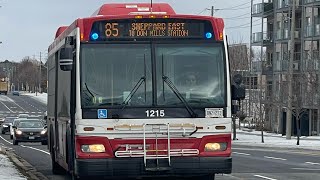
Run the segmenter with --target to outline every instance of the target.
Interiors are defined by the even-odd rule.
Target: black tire
[[[19,142],[17,140],[13,140],[13,145],[18,145]]]
[[[10,135],[10,139],[12,140],[13,139],[13,135]]]
[[[0,132],[3,134],[5,134],[5,132],[3,131]]]
[[[48,145],[48,141],[42,141],[41,144],[44,145]]]

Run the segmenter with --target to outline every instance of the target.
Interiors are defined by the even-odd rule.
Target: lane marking
[[[276,180],[278,179],[270,178],[265,176],[259,175],[255,175],[253,176],[257,177],[270,180]]]
[[[229,177],[233,179],[236,179],[243,180],[243,179],[230,174],[216,174],[216,177],[220,175],[222,175],[219,177]]]
[[[50,155],[50,153],[46,151],[32,147],[23,145],[18,145],[22,147],[31,149],[39,151],[44,153],[48,155]],[[4,137],[0,136],[1,139],[10,144],[13,145],[13,143],[5,139]]]
[[[18,104],[14,101],[12,102],[15,104],[24,111],[27,111],[23,108]]]
[[[304,168],[292,168],[290,169],[297,170],[301,170],[314,171],[320,171],[320,169]]]
[[[1,101],[0,102],[11,112],[13,112],[10,108]]]
[[[50,153],[46,151],[32,147],[23,145],[19,145],[22,147],[23,147],[35,150],[41,152],[46,153],[44,154],[50,155]]]
[[[232,152],[232,153],[240,155],[250,156],[251,154],[244,153],[236,152]]]
[[[284,161],[288,159],[286,159],[280,158],[267,156],[264,156],[264,158],[272,159],[279,160],[283,160]]]
[[[13,143],[7,140],[1,136],[0,137],[1,139],[8,143],[12,145]]]
[[[320,163],[307,162],[304,163],[314,165],[320,165]]]

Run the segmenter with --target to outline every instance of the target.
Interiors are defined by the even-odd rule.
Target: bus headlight
[[[100,153],[105,152],[105,148],[104,145],[100,144],[93,144],[89,145],[82,145],[81,147],[81,151],[87,153],[93,152],[98,153]]]
[[[225,151],[227,148],[227,143],[223,142],[218,142],[220,143],[207,143],[205,146],[204,151]]]

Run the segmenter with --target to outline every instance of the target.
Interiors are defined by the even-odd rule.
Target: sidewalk
[[[6,156],[1,146],[0,147],[0,179],[3,180],[27,180],[27,177],[26,177],[19,172],[17,167],[13,164],[7,155]]]
[[[254,131],[254,129],[251,133],[249,130],[250,129],[245,128],[241,128],[244,130],[238,130],[237,128],[237,134],[241,134],[254,135],[261,137],[261,131]],[[319,141],[320,141],[320,136],[302,136],[301,135],[300,140],[302,140]],[[272,137],[283,138],[287,138],[281,134],[270,133],[264,132],[264,136],[267,137]],[[295,136],[290,137],[293,139],[297,139],[297,137]]]

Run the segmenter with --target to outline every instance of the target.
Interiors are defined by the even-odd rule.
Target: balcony
[[[280,58],[277,62],[278,62],[278,66],[281,64],[281,69],[280,67],[274,67],[276,68],[275,71],[279,71],[280,70],[284,71],[288,71],[289,58],[290,58],[289,54],[287,53],[283,53],[283,56],[281,57]],[[295,53],[294,52],[293,67],[293,72],[297,72],[301,70],[301,53],[299,52]]]
[[[303,64],[303,70],[306,71],[310,72],[319,70],[320,54],[320,52],[318,51],[308,51],[304,53]]]
[[[278,29],[277,32],[276,36],[276,40],[285,40],[289,39],[289,29]]]
[[[255,43],[272,43],[273,41],[273,32],[255,32],[257,33],[253,33],[252,36],[252,41],[250,42]]]
[[[289,7],[291,1],[289,0],[278,0],[277,3],[277,7],[278,9],[285,8]]]
[[[314,0],[304,0],[304,4],[312,3],[316,1]],[[320,0],[319,0],[319,1],[320,1]]]
[[[258,17],[261,16],[271,13],[272,13],[273,7],[273,3],[261,3],[257,4],[254,4],[252,8],[252,16]]]
[[[320,24],[315,24],[315,30],[314,28],[315,32],[314,31],[315,35],[316,36],[320,36]],[[320,3],[320,0],[319,1]]]
[[[305,37],[310,37],[314,36],[314,34],[313,30],[314,30],[313,26],[309,25],[310,26],[306,26],[305,29],[305,35],[304,33]]]

